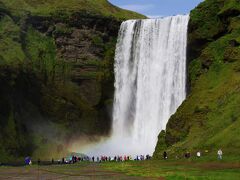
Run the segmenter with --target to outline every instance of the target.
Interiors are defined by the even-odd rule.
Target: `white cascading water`
[[[115,62],[115,94],[113,114],[112,135],[109,140],[91,148],[91,154],[98,155],[140,155],[153,154],[157,141],[157,137],[161,130],[165,129],[170,116],[174,113],[186,97],[186,57],[187,35],[187,28],[189,19],[189,15],[177,15],[179,16],[168,17],[160,19],[136,20],[130,20],[122,23],[119,33],[118,41],[116,49]]]

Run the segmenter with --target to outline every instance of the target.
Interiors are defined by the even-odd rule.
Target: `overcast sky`
[[[111,3],[124,9],[126,9],[141,13],[150,17],[168,16],[180,14],[186,14],[188,13],[201,2],[204,0],[109,0]]]

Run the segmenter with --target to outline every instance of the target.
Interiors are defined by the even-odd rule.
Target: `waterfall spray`
[[[102,144],[94,147],[91,153],[98,155],[104,154],[109,155],[122,155],[153,154],[157,141],[157,137],[161,130],[165,129],[170,116],[176,111],[186,97],[186,57],[187,35],[187,28],[189,19],[189,15],[177,15],[179,16],[168,17],[160,19],[138,20],[130,20],[122,23],[119,33],[115,57],[115,93],[113,113],[112,133],[111,138]]]

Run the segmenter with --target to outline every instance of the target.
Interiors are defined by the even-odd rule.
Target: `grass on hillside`
[[[210,56],[215,55],[213,64],[207,72],[197,79],[196,84],[192,90],[191,95],[188,99],[188,104],[184,104],[185,113],[192,113],[191,117],[192,121],[191,122],[192,126],[190,132],[191,136],[187,136],[187,140],[183,143],[186,147],[191,146],[201,147],[214,149],[215,148],[226,147],[230,150],[239,147],[239,140],[236,129],[240,128],[239,109],[238,103],[240,103],[239,88],[240,81],[239,74],[235,69],[239,64],[238,62],[232,63],[223,63],[224,55],[224,51],[221,50],[225,48],[228,38],[224,39],[210,45],[207,50]]]
[[[240,125],[240,75],[240,48],[239,44],[232,45],[232,41],[237,43],[240,33],[240,21],[239,17],[233,17],[229,19],[228,33],[223,34],[215,40],[211,39],[216,34],[215,29],[219,24],[219,19],[215,16],[220,10],[217,3],[223,0],[210,1],[204,1],[197,9],[191,13],[191,23],[199,28],[193,32],[189,38],[202,38],[211,40],[201,52],[201,55],[197,58],[192,60],[189,65],[189,76],[191,87],[191,91],[186,100],[171,118],[167,126],[166,134],[167,144],[169,148],[161,149],[163,147],[160,143],[156,149],[155,157],[161,157],[163,151],[167,149],[169,153],[176,154],[182,153],[188,151],[192,152],[208,150],[213,156],[220,147],[225,153],[239,155],[240,141],[239,133]],[[201,31],[203,27],[206,31]],[[227,2],[223,5],[227,6]]]
[[[223,14],[229,11],[234,10],[240,11],[240,4],[238,0],[226,0],[228,1],[224,1],[224,6],[220,13],[218,14]]]
[[[32,13],[34,15],[48,16],[52,14],[54,14],[59,11],[70,12],[75,12],[84,11],[91,14],[101,15],[108,16],[112,16],[119,19],[124,19],[145,18],[145,16],[139,14],[131,11],[121,9],[117,7],[112,5],[106,0],[1,0],[0,2],[2,2],[5,6],[8,9],[12,12],[17,15],[21,15],[22,13],[27,11]]]
[[[1,51],[0,58],[0,65],[5,64],[9,64],[14,65],[23,62],[25,58],[24,52],[22,50],[21,44],[19,43],[20,41],[20,30],[19,26],[17,26],[11,18],[7,16],[0,18],[0,53]]]

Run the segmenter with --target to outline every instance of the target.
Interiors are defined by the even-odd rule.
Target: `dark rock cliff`
[[[26,0],[18,7],[11,7],[8,1],[0,0],[0,7],[0,119],[0,162],[12,160],[14,158],[20,158],[28,155],[43,158],[59,157],[66,152],[68,147],[74,139],[84,136],[107,136],[111,126],[111,111],[114,87],[113,65],[115,48],[119,27],[125,17],[144,17],[135,13],[124,11],[112,6],[106,0],[96,1],[86,1],[78,0],[70,2],[85,5],[84,9],[70,10],[65,7],[65,1],[53,2],[62,7],[55,11],[47,8],[52,4],[40,4],[31,9],[35,5]],[[88,6],[93,4],[117,14],[112,16],[101,10],[97,11]],[[30,6],[21,7],[27,3]],[[45,11],[51,12],[46,15]]]

